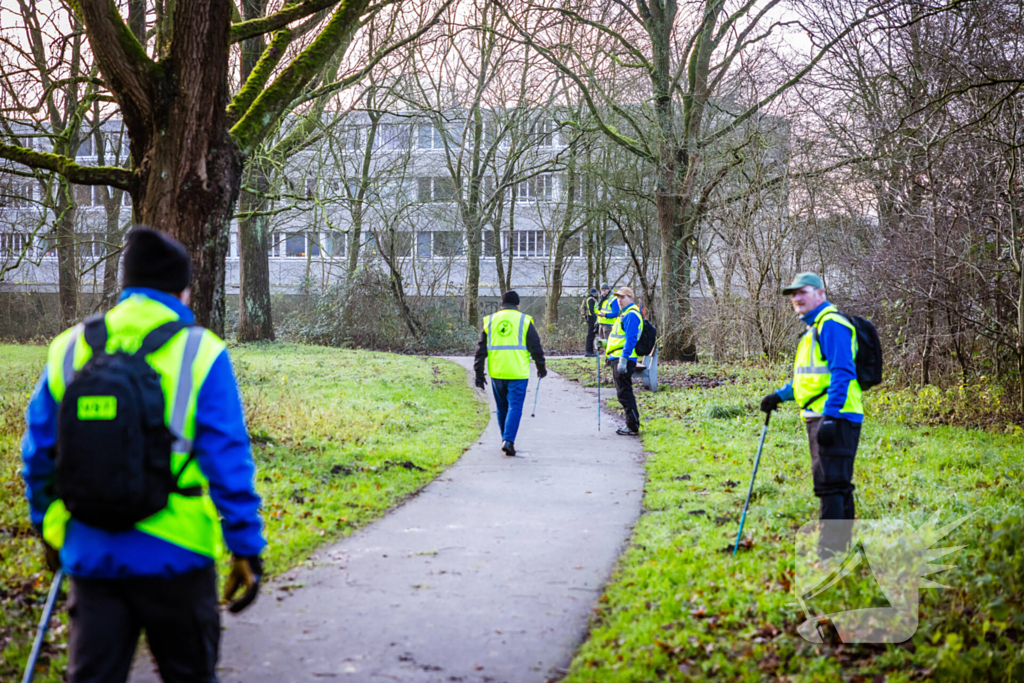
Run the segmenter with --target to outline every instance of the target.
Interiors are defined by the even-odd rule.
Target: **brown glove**
[[[233,613],[239,613],[250,605],[256,598],[261,582],[263,571],[262,561],[258,556],[244,557],[234,556],[233,565],[225,586],[223,601],[228,603],[228,609]],[[233,599],[239,589],[245,589],[239,599]]]
[[[44,560],[47,567],[51,572],[55,572],[61,568],[61,563],[59,551],[55,549],[45,541],[42,541],[44,554]]]

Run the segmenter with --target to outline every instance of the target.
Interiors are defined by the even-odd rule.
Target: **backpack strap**
[[[106,345],[108,338],[108,333],[104,313],[99,313],[87,318],[84,322],[83,338],[90,346],[95,356],[106,354]]]
[[[158,350],[171,340],[178,332],[190,326],[178,320],[174,320],[163,324],[153,329],[147,334],[135,355],[146,356]]]

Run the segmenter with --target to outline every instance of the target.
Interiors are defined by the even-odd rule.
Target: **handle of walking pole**
[[[37,632],[30,655],[27,662],[22,683],[30,683],[33,679],[35,667],[37,663],[53,611],[63,577],[63,570],[58,568],[55,573],[38,627]]]

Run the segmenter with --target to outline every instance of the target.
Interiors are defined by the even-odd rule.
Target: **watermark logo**
[[[843,643],[898,643],[910,639],[918,629],[919,597],[921,588],[946,588],[925,577],[952,567],[932,562],[964,547],[932,547],[968,519],[971,515],[937,528],[938,512],[917,528],[901,520],[821,520],[803,525],[797,535],[793,590],[807,619],[796,629],[804,639],[814,643],[823,643],[824,626],[831,621]]]

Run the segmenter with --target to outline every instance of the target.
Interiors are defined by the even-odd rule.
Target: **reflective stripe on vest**
[[[610,358],[621,356],[621,350],[625,347],[626,337],[623,326],[623,322],[627,315],[636,314],[640,319],[637,342],[643,329],[643,316],[635,303],[630,305],[622,311],[618,319],[616,319],[608,338],[608,343],[606,351],[606,356]],[[634,348],[631,353],[627,358],[631,360],[638,360],[634,344]]]
[[[616,318],[612,317],[612,297],[608,296],[602,301],[598,311],[598,323],[610,325],[614,324]]]
[[[195,430],[195,417],[197,397],[213,363],[226,346],[211,332],[199,327],[189,327],[145,359],[159,373],[165,400],[165,421],[174,437],[171,456],[171,470],[177,477],[181,488],[199,487],[204,493],[198,497],[172,493],[164,509],[136,524],[136,529],[203,555],[217,558],[224,550],[217,510],[208,494],[208,483],[194,458],[190,457]],[[171,309],[142,295],[133,295],[107,313],[108,350],[121,348],[128,352],[136,350],[147,333],[158,326],[177,317]],[[57,337],[51,346],[48,362],[49,387],[54,400],[59,404],[70,381],[93,355],[88,344],[80,343],[81,325]],[[43,525],[43,535],[55,548],[62,546],[70,518],[61,500],[57,500],[48,508]]]
[[[529,375],[529,366],[530,358],[526,344],[526,337],[532,318],[524,313],[511,309],[504,309],[484,319],[484,328],[487,338],[488,362],[488,374],[494,379],[527,379]]]
[[[835,306],[829,306],[820,313],[801,339],[799,343],[794,361],[794,379],[793,384],[794,398],[805,416],[821,415],[827,400],[827,390],[831,381],[831,374],[821,348],[819,339],[821,328],[827,320],[833,320],[850,330],[852,336],[851,351],[855,359],[857,350],[856,331],[852,324],[839,314]],[[862,392],[855,378],[850,382],[844,404],[839,412],[863,414]],[[814,401],[805,406],[814,396],[819,396]]]

